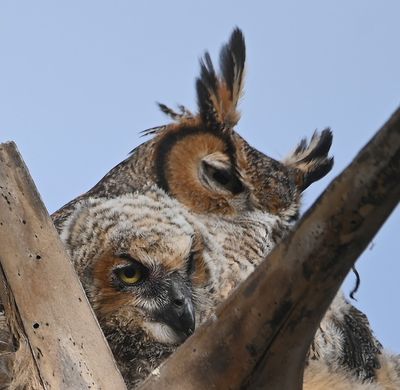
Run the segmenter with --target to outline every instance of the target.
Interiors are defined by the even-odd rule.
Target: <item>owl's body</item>
[[[379,356],[379,362],[380,368],[377,372],[376,379],[372,381],[361,381],[359,378],[348,371],[344,371],[337,367],[326,364],[326,362],[319,360],[314,360],[310,361],[304,373],[304,382],[303,389],[306,390],[390,390],[396,390],[400,388],[400,361],[399,356],[392,355],[384,352]]]
[[[343,378],[342,386],[350,390],[350,383],[360,386],[374,382],[378,377],[379,368],[387,361],[381,359],[382,347],[373,334],[366,316],[347,301],[343,293],[339,291],[325,315],[317,331],[308,355],[308,361],[311,368],[319,367],[322,372],[334,374]],[[281,219],[268,213],[253,211],[243,215],[239,218],[220,217],[206,218],[197,217],[204,225],[208,234],[219,247],[222,254],[222,265],[220,271],[220,276],[217,280],[218,285],[213,296],[212,302],[220,303],[253,271],[257,272],[257,267],[290,229],[291,223],[282,223]],[[314,390],[315,375],[306,374],[304,384],[304,389]],[[217,259],[211,255],[211,261],[221,261],[221,255]],[[400,371],[398,374],[396,383],[400,386]],[[315,374],[319,371],[315,369],[311,372]],[[400,367],[400,359],[397,360]]]

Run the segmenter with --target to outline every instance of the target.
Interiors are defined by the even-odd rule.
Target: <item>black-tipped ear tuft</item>
[[[322,157],[326,157],[329,151],[332,144],[333,135],[330,129],[326,128],[320,133],[316,131],[313,134],[309,143],[308,143],[306,138],[302,139],[299,144],[296,148],[294,152],[286,159],[286,163],[291,163],[292,161],[296,163],[304,162],[308,162],[314,159]]]
[[[215,93],[216,95],[218,92],[218,79],[211,59],[210,55],[207,51],[201,61],[200,59],[200,65],[201,69],[200,74],[200,78],[207,88],[209,88],[211,92]]]
[[[218,88],[219,82],[210,56],[208,52],[206,52],[203,59],[200,62],[200,76],[197,80],[196,83],[199,111],[204,123],[214,129],[220,127],[221,120],[218,116],[218,107],[219,97]]]
[[[303,191],[310,185],[315,182],[319,180],[328,174],[331,170],[333,166],[334,162],[334,157],[325,158],[319,158],[311,161],[309,165],[309,169],[307,169],[303,174],[302,186],[300,186],[300,190]]]
[[[284,160],[285,164],[296,169],[298,174],[298,186],[300,191],[304,191],[309,185],[325,176],[332,169],[334,161],[333,157],[327,157],[332,143],[333,136],[331,130],[328,128],[319,133],[315,131],[309,143],[303,138],[292,154]]]
[[[211,94],[213,93],[207,86],[204,81],[200,77],[196,81],[197,96],[199,111],[200,115],[204,124],[214,130],[218,130],[221,125],[218,115],[215,108],[214,101],[216,100],[216,96]]]
[[[174,110],[162,103],[157,102],[157,104],[160,110],[166,115],[175,120],[179,119],[181,116],[180,114],[174,111]]]
[[[228,44],[223,46],[220,53],[220,66],[223,80],[225,81],[226,86],[230,93],[231,100],[235,102],[235,106],[240,96],[242,87],[245,62],[246,56],[246,52],[244,36],[239,28],[235,28]]]
[[[245,44],[242,32],[237,27],[233,32],[228,43],[222,47],[220,54],[220,64],[221,74],[217,75],[213,66],[209,53],[206,52],[205,56],[200,62],[200,76],[196,82],[197,95],[199,111],[201,117],[206,126],[218,130],[222,130],[231,129],[238,121],[240,116],[236,109],[238,101],[242,93],[243,87],[243,80],[245,61]]]
[[[171,118],[175,121],[180,121],[184,119],[194,118],[192,112],[182,105],[178,105],[179,112],[174,111],[173,109],[169,107],[162,103],[157,102],[157,104],[160,110],[166,115]]]

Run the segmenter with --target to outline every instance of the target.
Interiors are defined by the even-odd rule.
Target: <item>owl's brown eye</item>
[[[203,169],[207,176],[217,183],[221,186],[235,194],[243,191],[243,186],[239,179],[235,175],[231,168],[225,168],[218,166],[214,166],[206,161],[202,161]]]
[[[136,284],[140,282],[144,279],[146,273],[145,272],[145,268],[139,264],[138,263],[134,263],[124,267],[119,268],[115,270],[117,276],[124,284],[128,285],[132,285]]]

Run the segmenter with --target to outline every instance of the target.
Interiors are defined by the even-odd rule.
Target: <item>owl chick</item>
[[[153,183],[186,206],[197,219],[205,225],[215,240],[224,250],[225,261],[221,271],[221,282],[218,286],[218,299],[223,299],[245,278],[251,273],[265,256],[282,238],[298,218],[301,194],[310,184],[326,175],[332,168],[333,158],[328,157],[333,135],[328,129],[314,134],[310,141],[302,140],[289,157],[281,162],[268,157],[251,146],[233,130],[240,117],[236,108],[242,92],[245,57],[245,46],[243,36],[239,29],[235,29],[228,43],[222,48],[220,58],[220,75],[215,70],[210,57],[207,52],[202,62],[200,75],[196,82],[198,113],[194,115],[183,107],[179,114],[163,105],[159,107],[175,121],[171,124],[146,131],[155,137],[134,150],[128,158],[110,171],[98,184],[85,194],[75,199],[53,214],[55,225],[60,231],[63,223],[75,209],[78,201],[91,197],[114,198],[122,194],[131,193]],[[361,380],[375,379],[380,347],[373,336],[368,323],[340,294],[322,323],[310,353],[312,360],[328,356],[333,367],[345,367]]]
[[[177,202],[158,189],[152,189],[142,194],[126,195],[112,199],[88,199],[79,203],[74,212],[65,222],[61,235],[92,306],[115,357],[119,368],[129,388],[133,388],[155,368],[184,340],[194,331],[196,321],[211,305],[207,292],[212,286],[212,275],[219,273],[210,262],[206,252],[214,252],[211,245],[205,252],[205,245],[209,245],[187,220],[184,211]]]

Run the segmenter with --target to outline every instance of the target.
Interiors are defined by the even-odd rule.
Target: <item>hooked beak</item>
[[[184,282],[177,278],[172,280],[169,292],[169,303],[163,307],[163,309],[158,313],[157,318],[158,320],[163,322],[172,328],[182,341],[183,341],[193,333],[195,328],[195,314],[191,296],[191,292]]]

